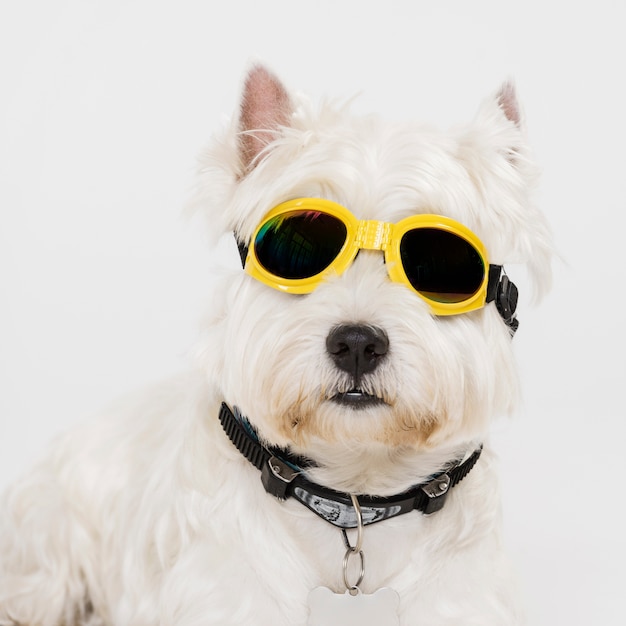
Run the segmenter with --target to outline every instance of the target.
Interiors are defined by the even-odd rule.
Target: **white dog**
[[[518,387],[512,350],[517,293],[501,264],[524,262],[539,294],[549,286],[551,253],[549,229],[530,197],[536,173],[527,153],[515,90],[508,83],[483,104],[472,124],[445,133],[419,125],[387,125],[375,117],[356,117],[343,105],[312,106],[303,96],[294,96],[263,66],[254,66],[246,77],[239,116],[202,159],[196,205],[207,214],[214,231],[235,233],[245,270],[224,270],[193,372],[158,387],[57,442],[47,459],[4,496],[0,517],[0,624],[30,626],[87,624],[316,626],[338,624],[501,626],[523,623],[501,542],[497,473],[487,434],[491,420],[515,407]]]

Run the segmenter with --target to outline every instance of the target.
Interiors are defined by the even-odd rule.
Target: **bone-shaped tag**
[[[348,590],[343,594],[337,594],[324,587],[319,587],[310,592],[308,599],[310,611],[308,626],[399,626],[398,614],[399,596],[395,591],[389,588],[381,588],[373,594],[364,594],[359,591],[353,596]]]

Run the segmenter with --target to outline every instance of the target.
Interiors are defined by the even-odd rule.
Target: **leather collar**
[[[350,494],[325,487],[308,480],[304,470],[314,464],[311,460],[293,455],[287,450],[262,446],[253,428],[235,407],[234,412],[223,402],[219,414],[220,423],[231,441],[243,456],[260,471],[262,484],[268,493],[282,500],[293,497],[329,523],[344,529],[357,527],[357,517]],[[466,460],[432,476],[428,482],[416,485],[402,493],[387,497],[358,496],[364,526],[416,510],[428,515],[440,510],[444,505],[448,492],[465,477],[475,465],[482,451],[482,444]]]

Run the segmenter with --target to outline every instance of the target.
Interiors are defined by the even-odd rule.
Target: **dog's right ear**
[[[239,124],[239,154],[245,173],[251,171],[259,161],[260,156],[268,145],[275,139],[280,128],[288,125],[293,110],[289,94],[279,79],[263,66],[257,64],[249,72],[245,81],[240,111]]]

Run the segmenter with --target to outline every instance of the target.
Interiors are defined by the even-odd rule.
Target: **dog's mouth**
[[[345,392],[338,393],[330,398],[331,401],[337,404],[355,409],[363,409],[378,405],[383,405],[387,404],[383,398],[368,393],[358,388],[354,388]]]

